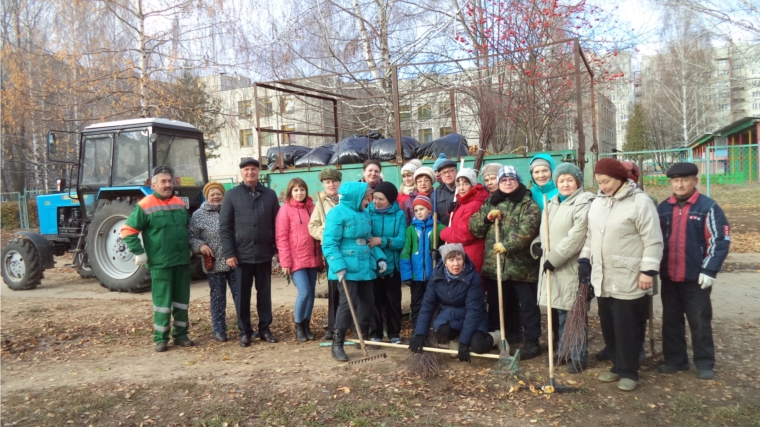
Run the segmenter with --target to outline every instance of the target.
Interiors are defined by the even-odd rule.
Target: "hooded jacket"
[[[465,257],[464,267],[458,278],[447,279],[444,269],[446,268],[443,262],[437,265],[425,292],[415,330],[415,335],[426,335],[435,310],[440,304],[440,310],[434,321],[433,326],[437,332],[443,324],[449,323],[452,329],[460,331],[459,338],[459,343],[470,346],[474,331],[481,331],[484,335],[488,333],[487,311],[484,302],[481,279],[469,257]]]
[[[329,211],[326,218],[322,248],[329,267],[328,280],[339,280],[336,273],[342,270],[346,270],[346,280],[355,281],[371,281],[377,277],[377,263],[381,260],[386,260],[386,256],[379,247],[369,247],[366,242],[372,237],[372,230],[370,218],[366,210],[362,210],[361,205],[369,184],[358,182],[350,182],[341,185],[339,191],[340,203]]]
[[[222,251],[224,259],[236,257],[239,264],[254,264],[271,262],[276,250],[275,233],[275,222],[279,208],[279,203],[276,193],[259,182],[253,189],[244,183],[240,184],[226,192],[221,206],[219,231],[222,244]]]
[[[541,219],[540,234],[532,243],[540,242],[544,253],[540,261],[540,267],[548,260],[556,268],[552,274],[552,308],[570,311],[575,301],[579,285],[577,260],[586,239],[588,220],[588,212],[595,195],[580,188],[561,202],[558,195],[548,201]],[[547,288],[546,274],[541,270],[538,292],[538,304],[546,306]],[[546,219],[548,215],[548,244],[546,234],[547,226]],[[532,251],[533,245],[531,243],[531,255],[536,258]]]
[[[315,208],[312,213],[308,226],[309,232],[312,237],[318,241],[322,241],[326,216],[327,214],[336,204],[331,197],[327,196],[326,192],[317,192],[317,199],[315,202]]]
[[[378,276],[388,276],[400,271],[400,254],[404,247],[405,243],[406,219],[404,212],[400,208],[398,204],[395,200],[387,212],[379,213],[372,202],[368,207],[368,211],[372,227],[372,237],[381,237],[382,243],[380,247],[386,256],[387,270]]]
[[[308,226],[311,215],[315,209],[312,197],[308,197],[305,201],[301,203],[292,198],[281,207],[276,218],[276,241],[280,265],[291,270],[291,273],[306,268],[321,268],[323,264],[320,245],[309,233]]]
[[[541,153],[535,156],[531,159],[530,164],[531,164],[537,159],[542,159],[548,161],[550,165],[550,169],[552,176],[549,181],[544,186],[540,186],[534,181],[531,172],[531,181],[532,183],[531,190],[532,197],[542,212],[544,208],[544,196],[545,194],[548,201],[558,194],[558,190],[553,179],[552,180],[555,168],[555,163],[550,155]]]
[[[434,247],[433,222],[433,216],[429,215],[424,221],[415,218],[410,226],[406,228],[405,237],[405,245],[400,257],[401,277],[402,281],[428,281],[431,276],[433,268],[433,262],[431,250],[436,249],[442,244],[440,237],[440,232],[445,227],[441,224],[437,225],[438,240],[438,245]]]
[[[470,218],[469,227],[474,237],[486,240],[486,246],[482,275],[490,279],[497,279],[496,257],[493,252],[493,247],[496,241],[495,230],[495,223],[491,224],[484,222],[490,210],[497,209],[504,213],[504,219],[499,222],[500,228],[500,239],[507,252],[501,256],[502,270],[502,281],[508,280],[530,282],[537,282],[539,266],[538,261],[531,256],[529,247],[531,243],[539,233],[540,219],[540,210],[527,191],[518,202],[514,203],[507,199],[501,201],[495,206],[491,203],[493,196],[488,198],[478,212]]]
[[[610,297],[625,300],[639,299],[648,292],[639,288],[638,278],[641,271],[659,271],[663,250],[663,239],[656,208],[649,196],[637,187],[633,180],[628,179],[612,198],[600,191],[589,208],[587,234],[584,246],[579,257],[589,259],[592,266],[591,280],[597,297]]]
[[[200,254],[200,248],[205,244],[209,246],[214,254],[214,262],[211,270],[205,272],[209,274],[220,273],[232,270],[226,263],[222,253],[222,248],[219,227],[220,205],[213,205],[206,201],[193,213],[188,230],[189,242],[193,253]]]
[[[469,220],[480,208],[489,196],[488,191],[480,184],[478,184],[462,197],[457,196],[456,203],[450,219],[449,227],[445,228],[441,233],[441,238],[447,243],[461,243],[464,247],[465,252],[473,263],[477,272],[481,273],[484,260],[485,240],[476,238],[469,229]]]

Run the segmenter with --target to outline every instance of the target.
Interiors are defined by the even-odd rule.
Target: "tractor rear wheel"
[[[102,285],[112,291],[125,292],[142,292],[150,289],[150,273],[147,268],[138,266],[133,262],[135,257],[121,237],[121,229],[134,208],[135,203],[131,204],[125,201],[115,201],[104,205],[94,215],[87,236],[87,253],[92,270]]]
[[[38,251],[32,242],[28,239],[20,237],[16,237],[6,243],[2,250],[1,254],[2,262],[2,276],[7,286],[13,290],[30,290],[36,288],[41,282],[44,272]]]

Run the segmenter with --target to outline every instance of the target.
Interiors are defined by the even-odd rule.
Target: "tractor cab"
[[[102,285],[113,291],[141,291],[150,288],[150,278],[148,270],[135,264],[133,255],[121,239],[120,230],[140,199],[151,194],[151,171],[157,166],[169,166],[174,172],[174,192],[192,213],[203,203],[202,189],[208,181],[203,133],[189,123],[157,118],[145,118],[95,124],[87,127],[78,136],[78,162],[53,158],[61,154],[76,151],[64,145],[55,130],[48,133],[48,156],[50,161],[69,165],[68,172],[69,189],[66,184],[66,177],[58,179],[60,193],[37,196],[40,232],[22,231],[2,248],[2,275],[7,285],[14,290],[33,289],[40,283],[43,271],[54,266],[53,255],[74,254],[73,263],[66,266],[76,268],[82,277],[96,277]]]

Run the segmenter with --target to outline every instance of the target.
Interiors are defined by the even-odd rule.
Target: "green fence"
[[[55,193],[55,190],[28,190],[24,193],[16,192],[0,193],[0,212],[1,214],[0,223],[4,229],[26,229],[39,227],[39,223],[36,199],[38,195]]]

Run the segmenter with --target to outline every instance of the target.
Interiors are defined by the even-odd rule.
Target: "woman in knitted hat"
[[[488,164],[482,167],[481,172],[486,190],[492,195],[498,191],[498,174],[503,166],[500,164],[495,163],[491,164]]]
[[[375,316],[374,329],[369,333],[372,341],[382,341],[384,328],[383,319],[385,319],[385,332],[392,343],[401,343],[400,335],[401,329],[401,295],[400,254],[405,244],[406,216],[397,203],[398,190],[391,182],[381,182],[375,187],[373,195],[373,203],[369,205],[368,211],[372,227],[372,236],[367,243],[371,247],[377,246],[381,248],[386,257],[387,268],[383,273],[379,273],[373,284],[375,308]]]
[[[555,363],[560,364],[571,362],[568,367],[568,373],[578,373],[586,368],[588,356],[587,340],[569,343],[562,340],[568,314],[575,301],[579,286],[577,271],[579,254],[585,241],[588,222],[587,217],[590,204],[595,195],[583,189],[583,175],[579,168],[571,163],[561,163],[554,171],[554,181],[559,193],[547,201],[542,219],[540,234],[532,243],[531,252],[534,258],[540,258],[542,267],[539,280],[538,301],[540,305],[547,306],[547,270],[552,273],[552,307],[557,318],[557,335],[554,340],[560,342]],[[551,251],[546,251],[548,239]],[[548,225],[545,221],[548,216]]]
[[[499,190],[487,199],[479,211],[470,218],[469,229],[476,238],[486,239],[486,251],[482,272],[488,291],[489,330],[495,330],[500,327],[499,298],[499,285],[503,290],[504,306],[508,307],[507,297],[512,291],[519,301],[520,309],[520,328],[524,329],[525,342],[520,355],[522,359],[529,359],[540,355],[541,319],[537,299],[538,262],[530,256],[530,244],[538,234],[540,222],[540,211],[514,167],[507,165],[498,172]],[[496,259],[497,252],[503,255],[501,258],[502,282],[498,282]],[[500,241],[496,240],[495,222],[497,218],[501,220],[499,224]]]
[[[397,201],[400,207],[404,206],[405,201],[409,198],[410,194],[416,190],[416,185],[414,179],[414,174],[419,167],[422,167],[422,162],[418,159],[412,159],[401,168],[402,183]]]
[[[222,202],[225,192],[224,186],[218,182],[210,182],[204,186],[203,192],[206,200],[193,214],[189,226],[188,233],[190,245],[193,253],[202,254],[204,261],[204,270],[207,274],[210,290],[210,311],[214,336],[216,340],[223,342],[228,341],[226,322],[226,289],[228,285],[235,303],[238,297],[234,270],[226,264],[222,251],[221,239],[219,233],[219,216]]]
[[[552,172],[555,167],[554,162],[551,156],[547,154],[538,154],[532,158],[530,164],[531,180],[532,184],[531,189],[532,197],[542,211],[544,207],[544,195],[548,200],[556,196],[558,192],[555,183],[552,179]]]
[[[625,167],[616,159],[606,158],[597,162],[594,171],[594,176],[600,190],[589,208],[587,236],[580,255],[578,272],[580,283],[592,283],[598,300],[599,314],[603,336],[613,364],[612,370],[599,375],[599,380],[606,382],[618,382],[618,388],[625,391],[632,391],[637,387],[639,362],[639,347],[641,340],[639,324],[648,311],[645,296],[652,288],[654,276],[658,274],[663,250],[663,239],[656,208],[647,195],[631,180]]]
[[[469,221],[473,214],[477,213],[484,202],[489,196],[488,191],[478,182],[475,170],[470,168],[464,168],[459,171],[456,180],[457,186],[456,201],[448,227],[441,232],[441,238],[448,243],[458,243],[462,244],[465,252],[473,263],[479,275],[482,269],[485,246],[485,240],[476,238],[472,234],[469,229]]]
[[[464,252],[463,246],[459,243],[442,245],[439,250],[442,260],[436,267],[424,295],[419,316],[409,348],[414,352],[421,352],[431,323],[437,334],[450,342],[450,348],[458,351],[458,359],[463,362],[470,362],[470,352],[482,354],[490,351],[501,338],[499,331],[488,333],[488,322],[480,276],[469,258]],[[440,308],[437,315],[433,321],[435,308]]]
[[[432,200],[433,198],[432,194],[434,190],[433,187],[436,177],[435,172],[430,167],[422,166],[414,172],[414,179],[416,187],[415,191],[411,192],[409,196],[405,201],[403,205],[403,209],[406,215],[408,225],[411,224],[414,218],[413,203],[415,199],[418,195],[424,195]]]

